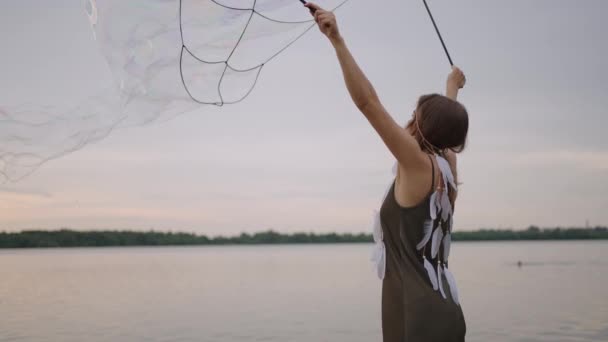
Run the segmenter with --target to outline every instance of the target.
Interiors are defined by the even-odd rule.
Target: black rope
[[[426,0],[423,0],[423,2],[432,22],[433,25],[439,38],[444,50],[450,64],[452,66],[454,65],[449,53],[445,44],[438,28],[431,12]]]

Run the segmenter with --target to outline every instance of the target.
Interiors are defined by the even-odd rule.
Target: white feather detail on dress
[[[421,241],[417,244],[416,248],[419,250],[423,248],[428,242],[430,240],[433,228],[433,223],[434,221],[429,219],[424,222],[423,231],[423,237]]]
[[[434,268],[430,262],[425,258],[424,259],[424,266],[426,270],[434,290],[438,290],[437,276]]]
[[[439,248],[441,244],[443,236],[443,232],[440,226],[434,231],[431,243],[431,257],[434,259],[437,255],[439,251]]]
[[[378,211],[374,211],[373,220],[372,227],[373,225],[373,232],[374,246],[372,252],[371,260],[374,264],[374,268],[376,273],[380,279],[384,279],[386,258],[385,251],[385,246],[383,242],[383,233],[381,225],[380,217],[380,213]]]
[[[444,270],[445,276],[449,286],[451,295],[454,302],[458,305],[459,305],[459,295],[458,290],[456,285],[456,281],[450,270],[446,267]]]
[[[440,204],[442,220],[447,221],[449,217],[452,213],[452,206],[449,198],[448,191],[448,183],[456,192],[457,189],[451,169],[447,160],[442,157],[438,155],[435,155],[438,167],[441,173],[442,177],[443,185],[443,189],[439,195]]]
[[[450,252],[451,242],[451,234],[449,231],[445,236],[443,242],[443,261],[447,263]]]
[[[442,219],[445,223],[447,221],[452,212],[451,203],[449,199],[448,192],[446,191],[442,191],[441,196],[441,213]]]
[[[436,217],[438,217],[440,216],[442,211],[441,204],[441,192],[437,191],[435,191],[436,195],[434,198],[435,202],[436,213]]]
[[[373,251],[372,260],[374,264],[375,271],[379,279],[383,279],[385,275],[386,265],[386,255],[385,246],[382,241],[375,244],[375,247]]]
[[[376,273],[379,278],[382,279],[384,278],[386,269],[386,252],[385,245],[383,241],[383,233],[381,223],[380,212],[377,210],[375,210],[373,215],[372,224],[372,229],[374,241],[375,243],[372,252],[371,261],[373,262]],[[393,185],[392,181],[385,191],[380,205],[385,201],[391,188]],[[396,176],[399,163],[395,162],[392,168],[392,172],[393,176]]]
[[[443,176],[444,182],[445,182],[446,190],[448,184],[452,186],[453,189],[457,191],[457,187],[455,183],[453,174],[448,161],[444,158],[438,155],[436,155],[436,160],[439,168]]]
[[[379,211],[375,210],[374,210],[372,222],[373,236],[374,242],[378,242],[383,241],[383,234],[380,219],[380,215]]]
[[[437,191],[434,191],[431,196],[430,199],[429,203],[430,209],[430,216],[432,220],[435,220],[437,217],[438,208],[438,204],[436,200],[438,194]]]
[[[437,271],[438,285],[439,289],[441,294],[444,299],[447,299],[447,297],[444,291],[443,286],[442,274],[443,275],[442,269],[443,269],[440,263],[438,263]]]

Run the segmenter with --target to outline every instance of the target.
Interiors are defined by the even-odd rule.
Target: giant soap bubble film
[[[260,81],[263,68],[315,25],[308,11],[296,0],[84,0],[83,13],[90,25],[91,40],[95,40],[108,67],[108,85],[86,96],[75,94],[61,94],[67,101],[55,101],[51,98],[20,96],[0,96],[0,182],[14,182],[28,175],[46,162],[82,148],[88,144],[105,138],[116,128],[138,126],[172,118],[179,114],[206,106],[223,106],[243,101]],[[336,9],[344,4],[345,0],[319,0],[319,4],[326,8]],[[21,88],[26,94],[30,85],[24,83]]]

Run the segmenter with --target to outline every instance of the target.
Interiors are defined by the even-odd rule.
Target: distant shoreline
[[[64,247],[171,246],[231,245],[306,244],[369,243],[373,242],[372,234],[362,233],[357,234],[349,233],[297,233],[285,234],[270,230],[251,234],[245,233],[236,236],[228,237],[219,236],[213,237],[182,232],[136,231],[121,230],[82,231],[67,229],[45,231],[41,230],[27,230],[19,232],[0,232],[0,248],[41,248]],[[525,230],[507,230],[485,229],[473,231],[461,231],[453,233],[453,241],[545,241],[568,240],[603,240],[608,239],[608,227],[580,228],[540,228],[532,226]]]

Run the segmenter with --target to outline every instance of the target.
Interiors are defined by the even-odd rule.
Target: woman
[[[419,341],[464,341],[466,327],[454,279],[448,267],[448,258],[451,239],[452,217],[456,196],[456,154],[464,149],[468,128],[468,115],[466,109],[456,101],[457,91],[465,85],[465,77],[458,68],[453,68],[448,78],[446,96],[433,94],[420,97],[417,107],[405,128],[398,125],[383,107],[374,89],[356,63],[339,32],[334,14],[308,2],[305,6],[310,9],[322,33],[327,36],[334,47],[343,72],[346,85],[353,101],[380,136],[398,163],[395,181],[389,190],[379,213],[375,235],[378,241],[378,274],[383,279],[382,294],[382,323],[383,341],[388,342]]]

